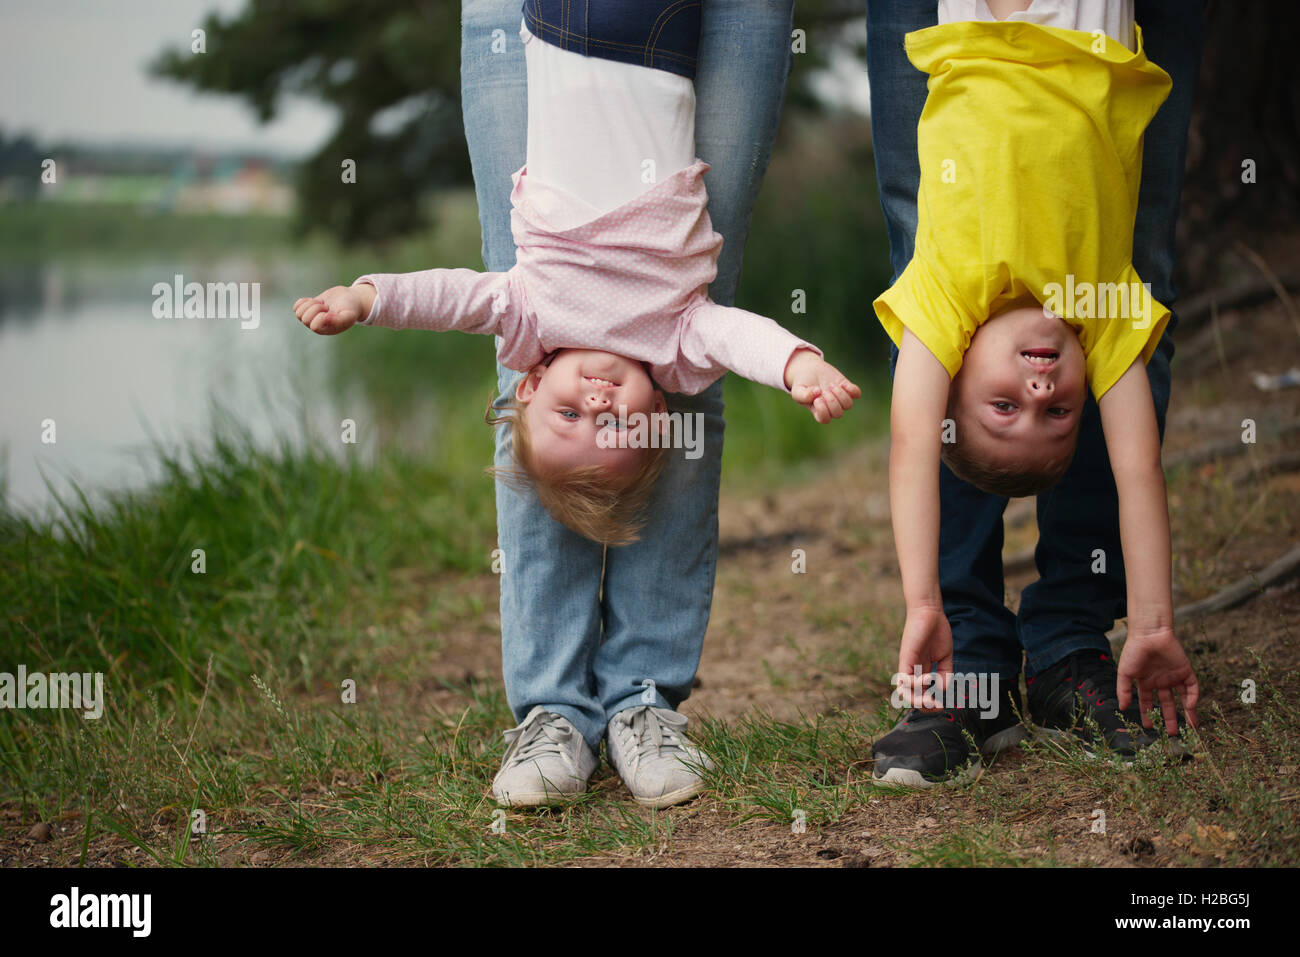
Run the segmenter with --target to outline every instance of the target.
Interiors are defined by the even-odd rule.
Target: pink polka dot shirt
[[[513,175],[511,224],[517,250],[516,265],[504,273],[457,269],[434,269],[404,274],[368,274],[355,280],[375,285],[377,295],[365,325],[500,335],[498,358],[506,367],[526,372],[554,351],[565,348],[598,349],[646,362],[655,381],[669,392],[697,394],[729,370],[757,382],[785,391],[784,369],[794,350],[803,347],[822,353],[766,317],[712,302],[707,295],[723,240],[711,226],[703,177],[710,165],[699,159],[629,202],[572,228],[551,228],[541,210],[571,208],[573,197],[559,188],[528,177],[526,165]]]

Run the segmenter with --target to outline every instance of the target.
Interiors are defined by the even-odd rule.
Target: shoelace
[[[1086,704],[1100,708],[1104,705],[1108,695],[1113,695],[1117,692],[1106,689],[1115,677],[1115,672],[1113,664],[1108,667],[1111,657],[1101,652],[1095,659],[1091,657],[1076,659],[1071,662],[1071,682],[1077,692],[1082,692]]]
[[[566,747],[571,737],[571,731],[559,725],[554,714],[546,713],[539,716],[526,726],[505,732],[508,746],[518,739],[519,745],[515,751],[511,762],[511,766],[551,754],[563,757],[566,753]]]
[[[641,759],[652,755],[661,756],[666,751],[674,751],[689,757],[682,742],[677,733],[686,724],[683,717],[679,723],[663,717],[649,706],[640,706],[616,717],[632,731],[633,749],[632,759],[634,766],[639,766]]]
[[[1096,657],[1080,657],[1071,662],[1070,680],[1075,698],[1082,698],[1085,710],[1097,722],[1108,744],[1113,744],[1123,736],[1131,733],[1128,724],[1141,724],[1140,710],[1136,698],[1127,711],[1121,712],[1118,707],[1117,690],[1110,682],[1118,680],[1114,663],[1110,656],[1099,652]]]
[[[914,722],[928,718],[933,718],[941,716],[951,723],[956,724],[962,723],[958,720],[956,709],[943,709],[939,711],[926,711],[914,708],[909,711],[903,720],[904,725],[910,725]]]

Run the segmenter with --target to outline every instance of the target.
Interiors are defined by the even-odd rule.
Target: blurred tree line
[[[430,188],[469,180],[470,170],[461,121],[459,94],[460,4],[448,0],[251,0],[239,13],[228,18],[212,13],[204,21],[206,52],[196,56],[187,48],[167,49],[150,65],[153,74],[178,80],[201,91],[230,94],[244,99],[264,123],[275,116],[282,95],[295,94],[323,101],[338,109],[338,124],[316,154],[301,165],[297,185],[300,229],[323,228],[345,245],[402,235],[428,225],[415,198]],[[353,159],[359,171],[355,185],[339,190],[342,160]]]
[[[35,139],[29,134],[8,135],[0,128],[0,181],[4,181],[6,188],[19,198],[28,199],[35,195],[39,187],[39,178],[32,173],[40,170],[42,160],[46,154],[41,152]]]

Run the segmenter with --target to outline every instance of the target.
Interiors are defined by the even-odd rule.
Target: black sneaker
[[[1122,760],[1132,761],[1137,754],[1160,740],[1158,730],[1142,728],[1140,709],[1135,700],[1128,710],[1120,711],[1117,698],[1118,669],[1110,654],[1094,650],[1081,650],[1071,654],[1046,670],[1027,680],[1031,720],[1037,729],[1051,736],[1073,734],[1083,742],[1085,753],[1094,758],[1100,749],[1096,731],[1100,731],[1104,740],[1100,744]],[[1175,745],[1174,753],[1182,750]]]
[[[1019,743],[1028,734],[1019,717],[1021,702],[1018,685],[1008,691],[997,716],[982,719],[979,708],[950,708],[937,711],[910,710],[898,725],[874,744],[871,751],[874,759],[873,783],[878,785],[927,788],[939,783],[957,785],[972,782],[983,768],[980,755],[990,756]],[[978,750],[972,754],[970,738]]]

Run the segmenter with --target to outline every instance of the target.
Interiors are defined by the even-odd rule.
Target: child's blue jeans
[[[673,709],[688,696],[699,662],[711,606],[717,551],[717,512],[723,433],[722,381],[696,396],[667,395],[669,410],[704,414],[704,455],[692,461],[673,453],[653,495],[650,521],[636,544],[607,550],[556,523],[533,496],[497,483],[498,543],[503,553],[500,606],[504,681],[511,710],[520,721],[537,704],[568,718],[596,750],[612,714],[644,702]],[[733,304],[754,201],[770,158],[790,63],[792,0],[708,0],[700,17],[696,98],[696,149],[713,167],[706,177],[712,226],[726,239],[709,296],[723,305]],[[516,257],[509,223],[511,174],[524,164],[526,145],[526,73],[519,33],[521,0],[462,0],[462,101],[483,236],[483,257],[487,270],[506,271]],[[499,394],[512,395],[520,374],[499,366]],[[510,465],[502,430],[497,430],[496,465]],[[636,0],[601,3],[601,8],[638,7]]]
[[[694,79],[697,66],[702,0],[640,0],[636,2],[591,2],[587,0],[524,0],[523,19],[532,34],[546,42],[583,55],[656,68]]]
[[[1096,403],[1088,397],[1074,460],[1061,482],[1037,498],[1039,542],[1034,555],[1039,578],[1022,592],[1018,614],[1005,608],[1002,557],[1005,498],[984,493],[941,466],[940,586],[954,641],[954,665],[957,671],[998,673],[1008,682],[1020,674],[1022,653],[1029,676],[1080,649],[1109,650],[1105,634],[1125,611],[1125,582],[1119,533],[1118,502]],[[1175,230],[1185,162],[1187,132],[1201,49],[1202,3],[1198,0],[1137,0],[1135,12],[1149,58],[1171,75],[1174,89],[1146,131],[1139,202],[1134,231],[1133,263],[1156,299],[1170,306],[1174,301]],[[927,93],[926,76],[911,65],[904,52],[903,35],[937,23],[937,3],[914,0],[867,0],[868,56],[873,140],[880,198],[888,229],[894,280],[911,259],[916,228],[919,179],[916,128]],[[1169,400],[1174,315],[1147,367],[1161,433]],[[1105,573],[1094,573],[1096,549],[1104,551]]]

